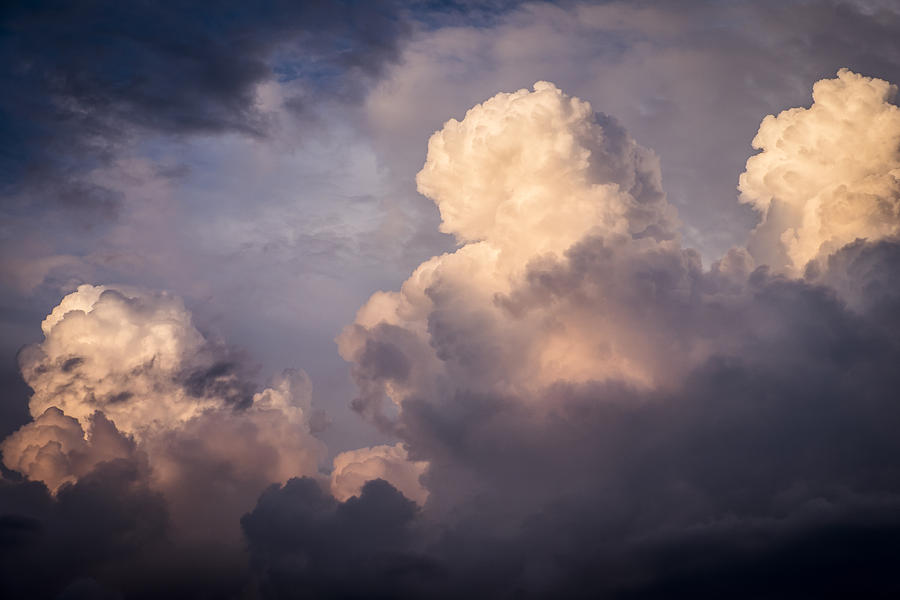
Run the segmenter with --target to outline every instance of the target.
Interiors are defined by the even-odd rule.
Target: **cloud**
[[[3,96],[4,129],[16,150],[5,157],[3,172],[16,184],[51,167],[55,175],[71,175],[72,163],[102,159],[124,135],[137,129],[176,134],[239,132],[258,136],[267,129],[266,116],[257,106],[257,86],[272,79],[303,79],[306,88],[330,98],[355,95],[387,63],[396,59],[399,46],[412,30],[393,2],[321,4],[316,2],[293,5],[275,1],[248,11],[241,3],[231,2],[212,11],[182,1],[161,7],[100,2],[80,7],[48,2],[6,7],[1,15],[7,35],[2,48],[5,58],[0,78],[10,93]],[[87,153],[79,158],[71,150]]]
[[[352,363],[362,395],[356,403],[360,412],[376,412],[385,393],[398,405],[409,395],[441,396],[458,379],[474,390],[530,393],[559,378],[587,380],[605,376],[649,383],[668,376],[664,363],[672,361],[632,334],[633,323],[623,316],[631,312],[636,323],[646,318],[647,307],[633,306],[642,291],[613,285],[599,285],[576,295],[549,286],[576,284],[541,274],[543,266],[552,271],[567,252],[571,258],[580,239],[594,239],[589,254],[613,263],[632,261],[636,265],[621,276],[643,278],[661,305],[670,300],[687,304],[700,272],[699,256],[678,247],[673,211],[661,190],[657,158],[630,138],[613,118],[595,114],[588,103],[568,96],[549,83],[540,82],[531,90],[500,94],[468,111],[463,121],[450,120],[430,140],[427,160],[417,179],[421,193],[432,197],[442,212],[442,230],[453,233],[465,244],[455,252],[435,257],[419,266],[398,292],[375,294],[339,338],[341,355]],[[589,304],[586,295],[603,295]]]
[[[428,496],[428,491],[421,485],[420,480],[427,468],[427,462],[409,460],[407,453],[401,444],[395,444],[356,449],[338,454],[333,460],[333,471],[331,477],[331,492],[339,501],[344,501],[353,496],[358,496],[365,483],[372,480],[381,479],[388,482],[407,497],[423,506]]]
[[[70,483],[87,474],[99,463],[131,456],[134,452],[134,443],[119,433],[113,424],[99,411],[89,417],[89,427],[87,436],[78,420],[66,415],[56,407],[50,407],[42,414],[5,439],[0,446],[6,467],[25,475],[31,480],[44,482],[51,491],[56,492],[63,483]]]
[[[234,404],[250,402],[250,393],[243,389],[222,348],[209,343],[192,324],[191,316],[179,298],[163,293],[145,293],[135,290],[83,285],[64,298],[43,322],[44,341],[26,348],[19,354],[23,378],[34,391],[29,404],[32,415],[37,417],[53,405],[86,425],[87,418],[99,409],[123,432],[141,437],[156,429],[173,427],[227,401]]]
[[[239,543],[238,517],[252,507],[259,494],[271,483],[316,473],[325,448],[310,432],[312,385],[304,371],[288,370],[259,392],[235,353],[222,344],[211,341],[196,328],[182,300],[170,294],[120,286],[82,286],[62,299],[42,323],[44,341],[21,350],[20,362],[24,380],[34,391],[28,406],[34,419],[2,442],[4,465],[34,481],[42,481],[54,493],[86,476],[102,464],[121,457],[147,461],[143,483],[164,497],[175,537]]]
[[[557,382],[624,381],[650,390],[679,385],[690,372],[717,354],[738,352],[746,334],[741,315],[758,313],[746,279],[756,264],[780,269],[761,260],[781,247],[782,240],[756,236],[748,251],[736,248],[705,272],[697,252],[680,247],[672,211],[662,192],[656,158],[634,142],[612,118],[594,114],[589,104],[567,96],[551,84],[539,83],[532,92],[502,93],[468,111],[463,121],[450,120],[430,140],[427,160],[417,179],[421,193],[433,197],[442,214],[442,229],[457,236],[463,245],[456,251],[423,262],[397,292],[376,292],[338,339],[342,356],[351,362],[360,393],[356,409],[390,427],[381,403],[387,397],[402,409],[405,399],[451,397],[461,381],[467,391],[533,397]],[[890,206],[894,199],[892,166],[885,156],[897,150],[885,132],[886,142],[858,155],[843,180],[839,169],[829,169],[837,182],[824,187],[844,190],[868,172],[879,182],[868,194],[815,217],[820,226],[813,255],[825,255],[858,238],[880,239],[893,233],[893,211],[874,212],[872,206]],[[832,107],[823,119],[838,123],[841,132],[861,127],[880,135],[884,130],[863,124],[882,118],[890,122],[897,108],[885,102],[890,85],[845,72],[816,84],[816,99]],[[817,162],[809,147],[819,148],[826,164],[833,144],[838,163],[851,149],[825,132],[823,144],[808,143],[795,131],[772,157],[765,152],[750,159],[741,184],[748,195],[752,180],[774,186],[779,181],[797,179],[786,165]],[[825,114],[815,105],[811,110],[793,109],[779,119]],[[757,142],[769,135],[778,119],[769,116],[763,123]],[[760,230],[779,226],[773,217]],[[778,165],[774,175],[766,173],[766,165]],[[807,201],[798,191],[794,202]]]
[[[472,375],[445,382],[441,396],[416,390],[404,396],[395,428],[417,458],[430,461],[425,482],[430,493],[420,525],[425,531],[408,549],[424,547],[423,554],[433,566],[410,597],[435,593],[446,598],[468,594],[544,596],[665,598],[675,596],[753,598],[762,594],[786,597],[809,590],[818,595],[840,597],[861,588],[875,595],[897,591],[888,557],[897,543],[896,514],[900,499],[896,470],[897,442],[892,430],[900,418],[894,396],[898,385],[897,294],[882,284],[897,277],[896,240],[852,245],[835,256],[824,281],[858,280],[853,308],[841,299],[842,288],[774,275],[765,270],[706,272],[696,291],[727,289],[708,296],[698,309],[704,321],[681,313],[689,328],[707,327],[716,331],[714,354],[687,371],[679,383],[649,389],[618,380],[575,382],[562,379],[530,395],[470,390],[480,365],[471,364]],[[610,260],[599,253],[570,253],[572,262],[603,265]],[[595,286],[610,271],[599,268],[584,270]],[[647,323],[648,330],[633,329],[634,336],[654,336],[654,324]],[[772,569],[776,578],[762,582],[758,573]],[[564,263],[555,268],[563,278],[572,267]],[[633,267],[628,262],[615,265],[623,271]]]
[[[316,597],[405,597],[409,589],[433,568],[427,560],[417,554],[410,545],[415,539],[416,505],[383,480],[370,481],[364,485],[360,494],[340,503],[322,490],[314,480],[305,478],[289,480],[284,486],[273,486],[262,495],[256,508],[241,520],[250,548],[251,560],[264,598],[292,596],[298,590]]]
[[[873,186],[870,195],[852,196],[846,210],[823,212],[814,247],[821,260],[803,274],[762,261],[778,251],[781,239],[759,237],[704,269],[697,253],[681,247],[661,191],[644,206],[631,181],[641,180],[642,153],[634,143],[603,144],[602,140],[627,139],[606,119],[545,83],[533,90],[497,95],[434,135],[418,183],[440,206],[444,227],[463,243],[457,251],[427,260],[396,292],[376,292],[338,340],[360,390],[358,411],[401,437],[410,456],[429,463],[424,482],[429,494],[420,525],[428,532],[416,543],[437,566],[423,586],[447,595],[571,595],[649,598],[679,595],[742,597],[810,588],[823,594],[848,593],[859,575],[871,590],[894,590],[884,552],[893,544],[898,497],[895,438],[897,373],[897,247],[890,220],[868,229],[868,205],[893,202],[892,185]],[[838,89],[850,95],[832,107],[832,121],[852,127],[895,109],[884,103],[887,85],[844,72],[816,85],[816,101]],[[816,544],[815,560],[834,568],[830,573],[779,570],[777,589],[753,587],[754,573],[763,566],[798,560]],[[856,153],[843,186],[856,185],[858,171],[887,181],[884,157],[878,147]],[[816,146],[784,132],[782,165],[814,163]],[[866,566],[847,577],[853,559],[839,551],[843,540],[865,540]],[[825,161],[833,140],[828,136],[820,148]],[[767,186],[780,180],[754,171]]]
[[[563,249],[595,227],[605,233],[655,237],[672,235],[672,210],[666,203],[661,188],[658,161],[653,153],[637,145],[612,118],[594,115],[589,103],[567,96],[551,83],[537,82],[533,91],[521,90],[511,94],[501,93],[469,110],[461,122],[451,119],[429,140],[427,162],[416,178],[420,193],[434,200],[441,212],[441,231],[454,234],[461,242],[489,242],[508,252],[528,241],[528,251],[534,254]]]
[[[900,109],[893,102],[898,88],[886,81],[867,77],[841,69],[836,78],[819,81],[813,88],[813,105],[809,108],[793,108],[763,119],[752,146],[762,151],[749,159],[740,180],[741,201],[750,204],[763,215],[763,220],[754,233],[754,240],[749,247],[760,262],[797,273],[812,259],[830,254],[858,238],[874,240],[897,235],[900,229]]]

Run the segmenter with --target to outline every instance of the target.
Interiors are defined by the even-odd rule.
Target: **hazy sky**
[[[900,351],[900,108],[900,11],[892,1],[351,2],[15,2],[0,10],[0,441],[0,595],[7,597],[713,597],[893,597],[899,590],[889,571],[900,540],[900,463],[897,359]]]

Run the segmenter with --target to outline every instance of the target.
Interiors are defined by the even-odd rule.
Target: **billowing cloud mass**
[[[58,407],[50,407],[43,413],[4,440],[0,448],[3,452],[4,462],[7,467],[26,475],[31,479],[45,483],[50,490],[56,492],[63,483],[71,483],[90,472],[99,463],[130,456],[134,452],[133,442],[121,436],[115,426],[100,412],[93,413],[88,419],[87,434],[78,420],[66,415]]]
[[[461,122],[452,119],[430,139],[427,161],[417,179],[420,192],[433,198],[442,213],[442,229],[465,243],[458,251],[433,258],[419,266],[398,292],[375,294],[338,340],[342,356],[353,362],[362,395],[358,402],[365,411],[374,411],[385,394],[398,403],[411,394],[441,395],[461,377],[472,390],[529,393],[561,378],[579,381],[618,377],[647,384],[670,377],[671,363],[686,359],[631,335],[635,324],[648,318],[634,303],[633,290],[614,285],[584,292],[604,295],[594,305],[554,289],[534,290],[535,286],[555,283],[539,274],[541,267],[558,263],[579,240],[595,240],[604,256],[632,260],[645,256],[673,266],[684,281],[672,282],[673,288],[658,293],[689,294],[690,278],[701,271],[697,253],[678,251],[674,214],[662,191],[658,163],[652,152],[639,146],[613,118],[595,114],[588,103],[568,96],[551,84],[539,81],[533,89],[498,95],[469,111]],[[650,316],[668,329],[677,324]]]
[[[29,403],[31,414],[36,417],[53,405],[84,424],[90,415],[100,409],[125,433],[142,437],[153,430],[178,425],[226,400],[236,404],[250,400],[248,390],[243,390],[226,357],[216,355],[223,350],[208,343],[191,322],[191,316],[179,298],[163,293],[145,293],[83,284],[74,292],[66,296],[42,323],[45,340],[40,344],[28,347],[19,356],[24,379],[35,392]]]
[[[842,68],[836,78],[819,81],[813,86],[813,105],[808,108],[793,108],[763,119],[752,146],[762,151],[750,158],[740,180],[741,201],[749,203],[762,214],[762,221],[756,230],[749,249],[762,264],[799,273],[811,259],[832,253],[858,238],[872,241],[900,234],[900,108],[893,104],[898,88],[885,81],[863,76]]]
[[[736,247],[706,268],[697,252],[682,246],[676,214],[665,197],[657,157],[632,139],[621,124],[547,82],[486,100],[433,134],[417,185],[440,209],[442,230],[457,237],[459,248],[421,263],[396,292],[375,292],[337,339],[360,393],[352,406],[393,438],[391,443],[337,453],[329,479],[317,471],[325,450],[309,431],[311,381],[293,370],[258,392],[230,351],[197,330],[183,304],[173,296],[114,286],[82,286],[44,320],[44,341],[21,352],[22,375],[34,391],[31,422],[3,441],[4,464],[30,480],[0,488],[12,548],[70,547],[65,516],[97,509],[111,492],[142,511],[132,520],[111,509],[78,565],[63,571],[70,591],[142,588],[116,558],[124,555],[148,574],[168,573],[176,556],[227,541],[232,554],[201,553],[211,574],[231,573],[202,589],[208,596],[292,597],[387,598],[701,598],[892,597],[900,593],[894,572],[900,529],[900,403],[900,252],[894,107],[889,84],[842,70],[814,87],[814,105],[765,118],[754,143],[763,151],[749,160],[740,191],[763,217],[746,248]],[[174,575],[180,594],[203,596]],[[56,493],[41,495],[37,480]]]
[[[622,381],[648,389],[677,385],[696,367],[718,353],[736,351],[750,331],[738,317],[754,309],[746,293],[746,278],[756,265],[798,270],[811,257],[826,255],[859,238],[877,241],[898,231],[900,215],[895,207],[900,109],[888,102],[893,86],[842,70],[836,79],[817,82],[813,107],[766,118],[754,143],[764,151],[751,158],[740,182],[746,200],[767,211],[748,252],[736,247],[705,272],[695,251],[680,247],[673,212],[662,193],[658,165],[652,153],[636,144],[612,118],[594,113],[588,103],[567,96],[550,83],[538,82],[532,91],[504,92],[468,111],[462,122],[451,119],[430,140],[427,160],[417,179],[420,192],[433,198],[442,213],[442,230],[456,235],[463,247],[421,264],[398,292],[376,293],[338,340],[343,357],[352,362],[361,394],[356,406],[384,422],[386,415],[378,405],[386,396],[402,407],[404,399],[452,397],[461,381],[470,392],[513,394],[529,398],[560,382]],[[792,230],[774,216],[778,204],[791,204],[805,224]],[[792,247],[790,264],[761,262],[763,255]],[[777,227],[779,236],[765,238],[763,233]]]
[[[461,122],[451,118],[429,141],[426,163],[417,178],[419,192],[435,201],[442,215],[441,231],[454,234],[461,242],[488,242],[493,248],[518,257],[564,250],[592,229],[611,234],[664,238],[673,237],[672,211],[665,202],[661,187],[658,161],[652,152],[638,145],[610,117],[597,119],[589,103],[569,96],[549,82],[537,82],[533,90],[499,94],[469,110]]]
[[[862,576],[887,590],[883,539],[859,549],[868,565],[852,574],[836,571],[810,583],[807,573],[776,568],[777,557],[808,548],[814,565],[842,565],[841,546],[871,530],[895,531],[900,484],[896,477],[897,375],[897,243],[895,114],[888,84],[845,71],[815,85],[815,105],[764,119],[756,143],[764,152],[751,159],[741,183],[745,199],[768,211],[748,250],[736,248],[705,270],[696,252],[681,248],[652,154],[636,145],[614,121],[545,82],[512,94],[498,94],[433,135],[418,185],[441,210],[442,226],[464,245],[422,264],[397,292],[376,292],[338,340],[361,391],[355,408],[403,439],[412,459],[427,461],[425,514],[450,524],[452,533],[431,540],[425,552],[447,570],[411,593],[415,597],[438,583],[444,595],[574,595],[622,597],[755,597],[772,589],[753,582],[753,573],[775,569],[779,593],[846,594]],[[794,220],[777,220],[778,203],[790,207]],[[806,259],[823,259],[800,279]],[[409,582],[394,582],[390,592],[402,595]],[[781,252],[788,259],[769,265],[763,259]],[[765,228],[780,227],[777,236],[763,236]]]
[[[44,341],[19,353],[24,380],[34,390],[29,406],[34,419],[2,442],[3,464],[54,491],[90,473],[98,464],[115,459],[139,459],[148,463],[148,485],[164,494],[179,532],[188,535],[236,537],[238,517],[252,506],[259,493],[271,483],[317,473],[324,446],[309,433],[311,383],[303,371],[287,371],[269,387],[257,393],[230,349],[207,339],[193,324],[191,315],[180,299],[169,294],[122,287],[83,285],[60,301],[43,322]]]

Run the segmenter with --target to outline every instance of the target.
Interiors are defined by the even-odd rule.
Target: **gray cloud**
[[[345,92],[354,88],[353,76],[377,74],[385,62],[395,60],[400,43],[410,30],[395,5],[388,2],[337,5],[323,2],[286,3],[275,1],[251,10],[239,2],[203,8],[187,3],[156,5],[97,2],[82,6],[67,2],[9,4],[3,13],[6,90],[4,112],[10,138],[28,146],[14,155],[27,170],[39,144],[52,151],[65,151],[70,144],[116,136],[115,128],[122,124],[179,134],[233,130],[262,135],[266,119],[255,107],[255,86],[274,75],[311,77],[316,86]],[[278,52],[289,52],[283,64],[272,66]]]

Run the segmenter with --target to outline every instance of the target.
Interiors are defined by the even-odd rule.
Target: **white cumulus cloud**
[[[237,537],[239,516],[251,508],[265,486],[300,476],[316,476],[325,447],[310,431],[312,384],[303,370],[288,370],[258,393],[223,345],[211,342],[193,325],[191,315],[179,298],[170,294],[120,286],[82,286],[62,299],[43,322],[44,340],[23,350],[19,358],[24,379],[34,391],[29,407],[34,419],[2,442],[4,464],[32,480],[44,482],[53,493],[88,474],[97,464],[118,458],[137,458],[147,465],[147,483],[164,496],[181,535]]]
[[[883,80],[866,77],[842,68],[834,79],[821,80],[813,86],[813,104],[808,108],[793,108],[763,119],[752,145],[762,151],[748,160],[740,181],[741,200],[762,213],[763,221],[756,230],[750,248],[758,262],[798,274],[812,258],[829,254],[858,238],[873,241],[900,233],[900,109],[893,103],[898,88]]]

